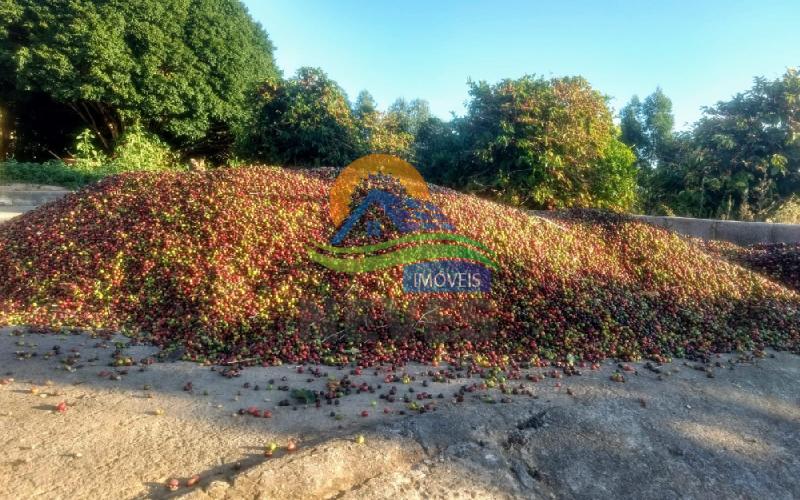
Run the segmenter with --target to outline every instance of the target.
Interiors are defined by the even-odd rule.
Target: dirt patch
[[[800,465],[800,356],[773,352],[764,360],[725,354],[706,364],[678,361],[661,366],[603,364],[598,371],[583,369],[581,376],[548,377],[549,369],[527,370],[520,381],[532,395],[502,395],[497,389],[462,393],[459,388],[481,382],[477,376],[437,381],[426,375],[432,367],[411,365],[404,372],[416,380],[386,383],[386,371],[367,370],[349,377],[374,389],[342,397],[339,404],[304,404],[290,396],[293,389],[322,390],[328,378],[349,375],[351,368],[320,367],[319,377],[291,366],[244,369],[239,376],[224,377],[217,368],[178,361],[126,367],[107,366],[118,349],[136,361],[155,354],[151,347],[126,345],[126,338],[96,339],[83,335],[12,335],[8,328],[0,332],[0,417],[2,447],[0,497],[12,499],[45,496],[53,498],[138,498],[182,496],[189,498],[557,498],[799,497]],[[271,410],[271,419],[238,412],[251,407]],[[415,402],[436,402],[425,414],[410,410]],[[381,396],[393,386],[400,398],[391,403]],[[171,478],[179,479],[180,488],[173,492],[165,487]],[[263,455],[270,442],[278,446],[271,459]],[[625,383],[611,381],[612,372],[624,372]],[[198,473],[198,485],[188,489],[185,482]],[[527,374],[546,375],[536,383],[524,379]],[[290,439],[298,444],[295,452],[285,449]],[[434,397],[416,399],[423,391]],[[290,406],[278,405],[288,397]]]

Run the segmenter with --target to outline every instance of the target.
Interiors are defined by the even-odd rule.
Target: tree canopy
[[[262,87],[253,133],[246,147],[249,154],[262,161],[299,166],[343,166],[358,157],[361,151],[361,145],[355,119],[344,91],[319,68],[304,67],[299,69],[293,78],[280,82],[269,82]]]
[[[262,28],[251,19],[245,7],[237,0],[56,0],[45,2],[34,0],[3,0],[0,21],[0,65],[4,70],[0,82],[3,97],[11,111],[32,95],[42,95],[69,108],[92,130],[105,148],[110,150],[127,125],[137,121],[178,148],[215,150],[230,145],[233,132],[246,122],[250,111],[247,98],[256,83],[279,76],[272,57],[273,46]]]
[[[697,200],[699,211],[728,218],[752,219],[766,216],[791,194],[800,189],[800,78],[795,70],[790,70],[781,78],[774,81],[758,78],[751,89],[715,106],[708,108],[694,130],[695,150],[701,170],[686,178],[687,189],[701,191],[704,197]]]
[[[372,97],[367,91],[362,91],[354,104],[353,112],[359,132],[360,150],[363,154],[374,153],[390,154],[410,161],[413,160],[413,150],[414,134],[409,126],[407,116],[401,111],[391,109],[387,112],[382,112],[378,110]]]
[[[664,124],[664,135],[669,137],[669,147],[652,148],[653,154],[646,157],[650,166],[640,182],[645,193],[643,211],[705,217],[750,220],[768,218],[793,198],[800,188],[800,78],[796,70],[789,69],[782,77],[772,81],[761,78],[756,78],[752,88],[704,110],[703,116],[690,131],[676,134]],[[623,129],[628,131],[627,137],[635,137],[636,126],[643,128],[647,137],[655,129],[646,122],[626,128],[626,120],[622,115]]]
[[[594,207],[692,216],[764,220],[800,212],[800,76],[792,68],[775,81],[757,77],[751,89],[705,109],[702,118],[688,130],[675,131],[671,100],[660,87],[641,100],[635,95],[619,112],[619,127],[613,122],[606,98],[581,77],[544,78],[533,75],[491,83],[470,81],[466,115],[447,120],[433,115],[426,100],[400,98],[382,110],[366,90],[351,104],[343,89],[321,69],[305,67],[286,80],[274,64],[272,42],[239,0],[0,0],[0,159],[41,160],[78,151],[77,136],[83,148],[100,146],[100,156],[122,168],[136,169],[150,160],[134,151],[153,152],[155,163],[167,153],[177,166],[188,156],[208,156],[217,165],[236,158],[293,166],[344,165],[367,153],[390,153],[414,163],[429,181],[531,208]],[[123,158],[137,158],[128,166]]]
[[[620,112],[621,139],[635,150],[641,166],[654,166],[667,155],[673,139],[674,117],[672,113],[672,103],[659,86],[642,104],[637,96],[633,96],[631,100]]]
[[[533,76],[526,76],[516,80],[505,80],[493,85],[483,82],[470,84],[470,101],[467,115],[459,126],[465,151],[459,166],[459,175],[465,187],[497,196],[514,204],[538,208],[551,208],[577,206],[594,206],[625,208],[633,201],[636,171],[633,165],[635,158],[627,147],[621,144],[605,98],[580,77],[555,78],[548,80]],[[606,191],[605,184],[614,186]]]

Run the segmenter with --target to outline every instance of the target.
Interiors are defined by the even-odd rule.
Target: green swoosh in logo
[[[406,248],[387,254],[350,259],[333,257],[321,254],[309,248],[308,254],[311,260],[328,268],[338,272],[354,273],[367,272],[428,260],[454,259],[464,259],[476,261],[497,270],[497,264],[480,253],[472,249],[456,245],[445,245],[429,244]]]
[[[461,235],[448,233],[424,233],[420,234],[413,234],[404,236],[376,244],[371,245],[348,247],[339,247],[322,244],[317,247],[333,254],[359,254],[370,253],[382,250],[405,243],[429,241],[455,241],[473,246],[487,253],[493,257],[495,256],[494,252],[481,243]]]

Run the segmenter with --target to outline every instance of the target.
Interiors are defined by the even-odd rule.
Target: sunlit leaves
[[[525,76],[516,80],[506,79],[492,86],[484,82],[471,84],[468,114],[460,124],[463,146],[469,155],[461,163],[461,183],[475,190],[496,196],[513,204],[534,208],[593,207],[628,208],[632,202],[635,172],[632,166],[634,160],[627,147],[620,143],[604,97],[580,77],[556,78],[549,80],[532,76]]]
[[[10,79],[10,87],[19,91],[11,100],[15,105],[39,93],[68,106],[92,129],[109,152],[114,142],[128,124],[138,121],[176,147],[196,146],[203,138],[204,152],[218,152],[220,137],[244,126],[250,112],[247,100],[257,82],[279,76],[272,59],[272,45],[263,29],[250,18],[244,6],[236,0],[155,0],[131,2],[125,0],[52,2],[21,0],[0,25],[0,69],[10,66],[10,72],[3,71],[2,79]]]

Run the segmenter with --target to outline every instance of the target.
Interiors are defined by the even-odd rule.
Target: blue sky
[[[427,99],[434,113],[443,118],[464,113],[468,78],[492,82],[529,73],[546,76],[583,75],[599,91],[612,97],[611,106],[618,111],[634,93],[642,98],[660,85],[673,102],[678,128],[699,118],[700,108],[749,88],[755,75],[777,78],[789,67],[800,65],[800,0],[767,1],[549,1],[489,1],[245,0],[252,16],[264,26],[276,47],[277,64],[289,77],[301,66],[320,66],[345,89],[352,100],[362,88],[369,90],[383,109],[398,97]]]

